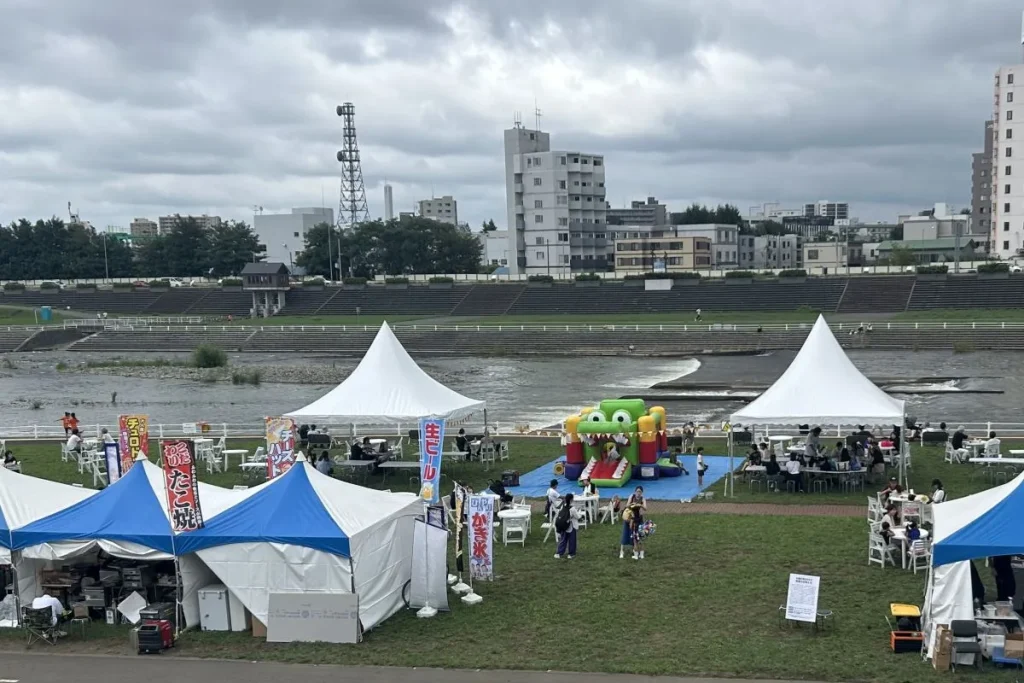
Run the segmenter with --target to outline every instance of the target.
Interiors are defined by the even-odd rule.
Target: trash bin
[[[52,319],[52,308],[49,306],[42,306],[40,309],[40,320],[43,322],[50,322]]]

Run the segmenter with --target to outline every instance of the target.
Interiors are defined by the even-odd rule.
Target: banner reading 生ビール
[[[120,415],[119,420],[119,446],[121,462],[120,475],[125,476],[139,455],[148,456],[149,435],[148,430],[148,415]]]
[[[295,423],[291,418],[283,417],[266,417],[265,422],[265,427],[267,446],[267,479],[269,480],[288,471],[295,462]]]
[[[421,483],[420,497],[429,504],[436,504],[440,501],[439,490],[445,423],[444,419],[422,418],[419,427]]]
[[[200,501],[193,442],[188,440],[167,440],[161,442],[166,494],[169,514],[173,530],[177,532],[194,531],[203,528],[204,524]]]

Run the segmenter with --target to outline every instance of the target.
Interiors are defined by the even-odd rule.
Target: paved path
[[[339,667],[190,659],[155,655],[131,657],[67,656],[55,655],[52,649],[34,654],[0,654],[0,683],[139,683],[179,683],[183,681],[214,681],[220,683],[391,683],[399,679],[406,683],[589,683],[594,680],[600,683],[756,683],[732,679],[656,678],[646,676],[498,671],[461,671],[457,670]]]

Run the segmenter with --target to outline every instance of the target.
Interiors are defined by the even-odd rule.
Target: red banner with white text
[[[188,440],[168,440],[161,443],[167,502],[171,524],[174,532],[186,532],[201,529],[204,525],[200,502],[194,447],[193,442]]]

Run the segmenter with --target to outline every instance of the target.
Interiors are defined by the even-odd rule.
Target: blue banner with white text
[[[440,493],[439,489],[445,426],[445,421],[441,419],[423,418],[420,422],[419,429],[421,481],[420,497],[426,502],[432,504],[438,503],[440,499]]]

